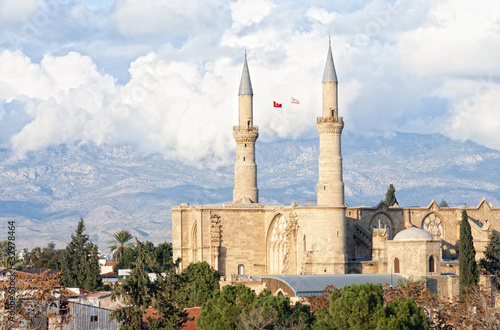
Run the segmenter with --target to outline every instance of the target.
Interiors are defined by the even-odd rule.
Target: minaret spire
[[[324,83],[329,82],[333,82],[337,83],[337,77],[335,68],[333,58],[331,47],[331,39],[329,39],[329,47],[324,71],[323,76],[322,82]]]
[[[253,95],[253,91],[248,68],[247,59],[247,54],[245,49],[245,57],[243,69],[240,84],[239,91],[238,95]]]
[[[255,142],[258,137],[258,127],[253,125],[253,93],[247,61],[247,55],[245,50],[245,57],[238,95],[239,103],[239,113],[238,126],[233,126],[233,136],[236,142],[235,183],[233,193],[233,202],[248,202],[258,203],[257,174],[257,167],[255,161]]]

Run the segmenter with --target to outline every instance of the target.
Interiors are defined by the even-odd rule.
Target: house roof
[[[347,274],[325,275],[272,275],[260,276],[261,279],[275,279],[287,285],[294,292],[296,297],[303,297],[311,295],[320,295],[327,285],[331,285],[340,289],[346,286],[370,283],[375,284],[382,284],[397,285],[399,280],[406,280],[403,276],[395,274],[379,273],[377,274]]]

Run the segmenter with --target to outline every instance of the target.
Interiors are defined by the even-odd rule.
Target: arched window
[[[429,272],[435,272],[435,259],[433,255],[432,254],[429,258]]]
[[[238,275],[244,275],[244,265],[240,264],[239,266],[238,264]]]
[[[396,257],[394,260],[394,273],[400,273],[400,262],[398,258]]]

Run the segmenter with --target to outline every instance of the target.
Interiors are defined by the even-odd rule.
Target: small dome
[[[404,230],[400,232],[394,237],[393,241],[421,241],[434,240],[433,236],[431,234],[424,230],[419,228],[412,227]]]

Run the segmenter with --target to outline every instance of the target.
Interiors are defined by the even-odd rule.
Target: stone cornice
[[[254,143],[257,139],[259,135],[259,131],[257,126],[251,126],[247,127],[239,126],[234,126],[233,129],[233,136],[236,142],[239,143]]]
[[[317,127],[320,135],[321,134],[341,134],[344,126],[343,121],[342,122],[332,121],[319,121],[318,119],[317,123]],[[318,118],[319,119],[323,117]]]

